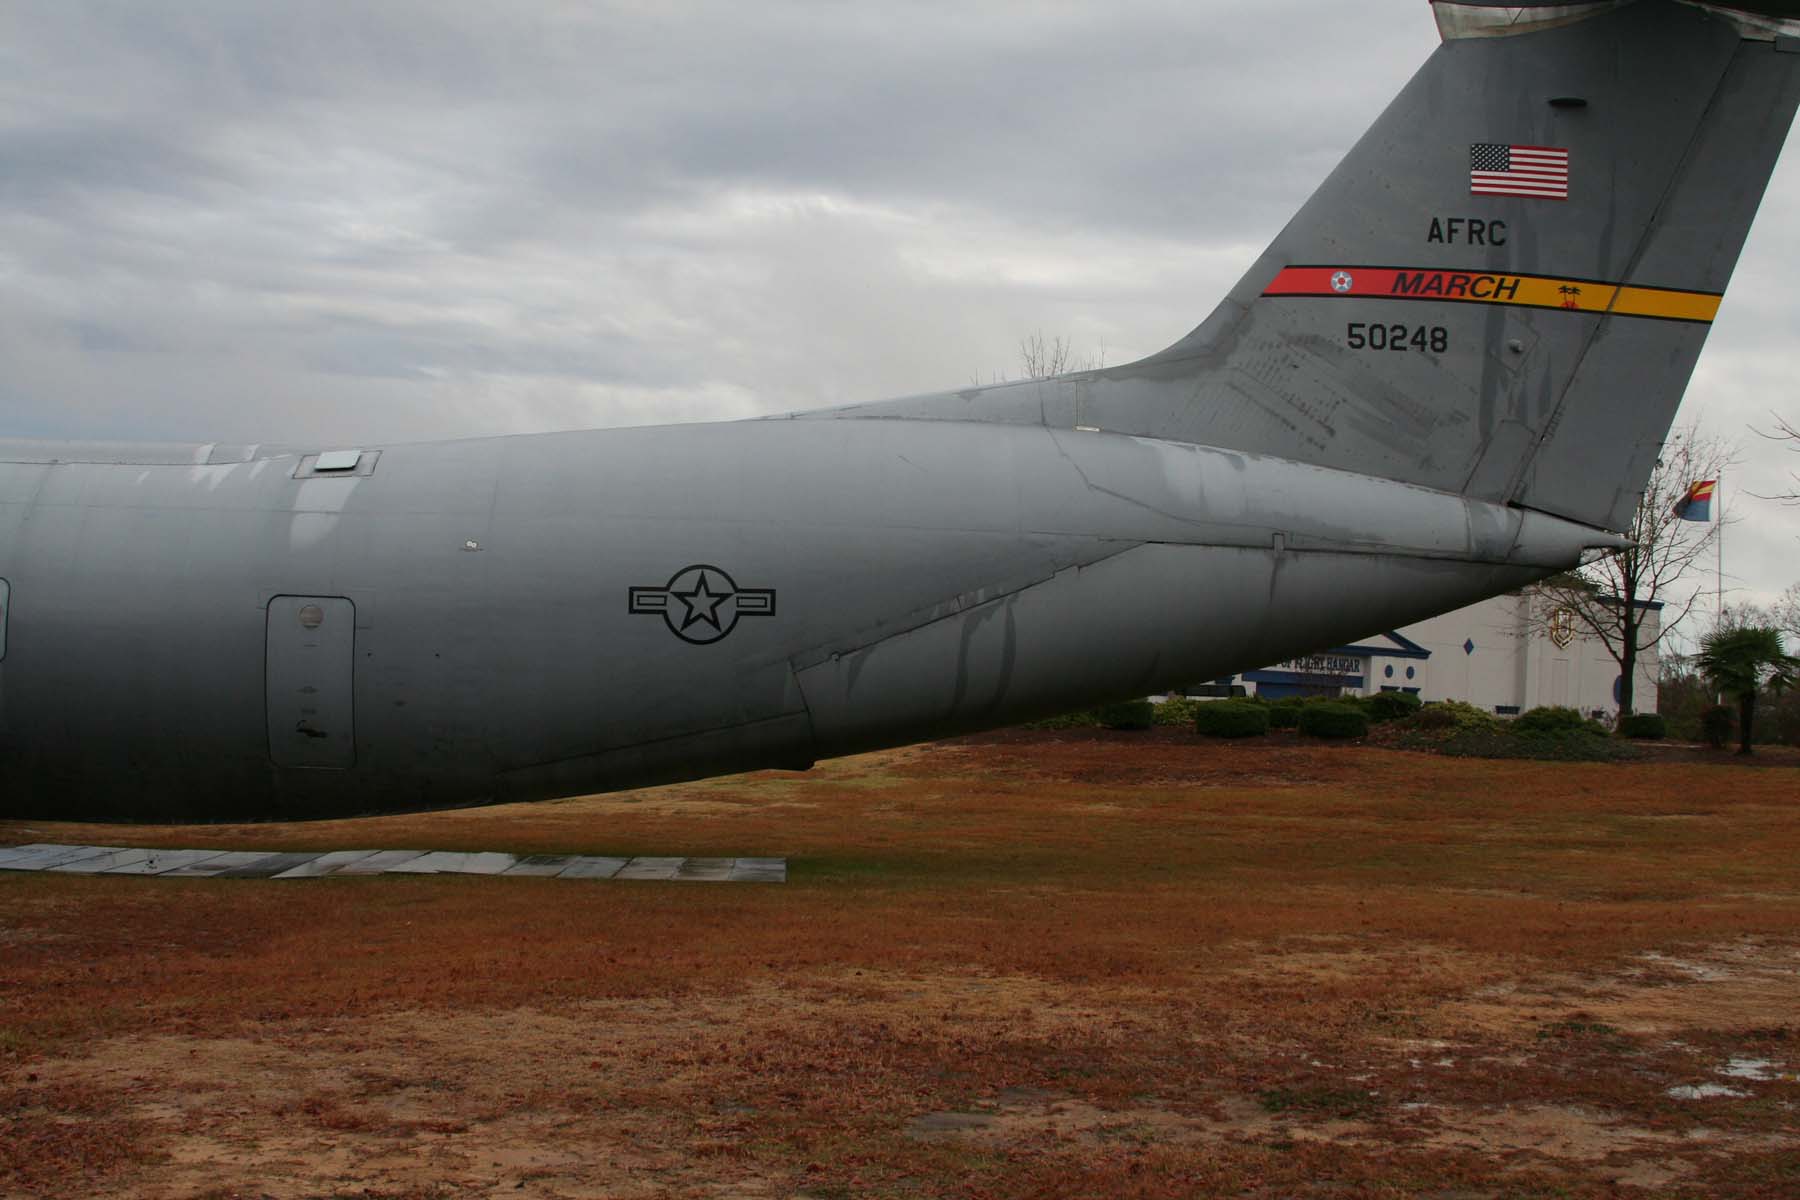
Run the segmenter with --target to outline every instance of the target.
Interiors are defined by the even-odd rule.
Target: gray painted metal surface
[[[825,415],[1076,425],[1253,451],[1358,471],[1554,513],[1588,525],[1625,529],[1703,344],[1715,306],[1688,302],[1723,292],[1792,121],[1800,80],[1794,61],[1717,14],[1661,0],[1644,0],[1522,36],[1450,41],[1442,46],[1209,318],[1175,346],[1140,362],[1066,377],[843,407]],[[1471,195],[1471,152],[1477,144],[1558,148],[1567,152],[1567,199]],[[1351,326],[1428,333],[1421,352],[1373,352]]]
[[[276,596],[267,605],[265,673],[270,760],[282,767],[344,769],[354,765],[355,751],[353,687],[355,608],[347,598],[320,596]]]
[[[1449,38],[1209,319],[1167,352],[1105,371],[745,422],[358,448],[353,468],[321,470],[342,447],[0,445],[0,573],[11,585],[0,685],[0,815],[106,819],[297,818],[572,795],[759,768],[803,768],[819,757],[993,726],[1214,677],[1398,626],[1572,567],[1590,550],[1618,548],[1800,100],[1800,61],[1752,21],[1667,0],[1559,11],[1533,32]],[[376,855],[336,873],[385,870]]]
[[[105,847],[37,843],[18,847],[0,847],[0,871],[245,879],[315,879],[330,876],[363,877],[378,875],[465,875],[604,880],[785,883],[787,860],[779,858],[614,857],[555,855],[516,856],[498,852],[447,852],[352,850],[324,852],[227,851]]]

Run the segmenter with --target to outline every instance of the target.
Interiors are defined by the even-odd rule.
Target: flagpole
[[[1716,610],[1715,633],[1721,633],[1724,627],[1722,554],[1723,532],[1722,470],[1714,484],[1714,496],[1717,527],[1715,532],[1716,552]],[[1716,705],[1724,706],[1725,700],[1722,684],[1715,698]]]
[[[1717,528],[1715,535],[1716,547],[1716,620],[1715,629],[1722,629],[1724,620],[1723,605],[1723,577],[1722,564],[1723,526],[1722,471],[1715,483],[1714,493]]]

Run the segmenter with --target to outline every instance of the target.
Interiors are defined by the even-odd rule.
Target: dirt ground
[[[0,841],[288,849],[363,847],[790,858],[787,885],[639,883],[472,877],[185,880],[0,873],[0,1195],[63,1197],[1253,1197],[1800,1197],[1800,767],[1741,768],[1727,756],[1689,755],[1628,764],[1486,762],[1274,738],[1233,745],[1165,731],[1010,733],[678,787],[538,805],[303,825],[163,829],[0,822]]]

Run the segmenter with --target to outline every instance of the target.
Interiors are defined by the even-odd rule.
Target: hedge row
[[[1323,738],[1361,737],[1367,735],[1370,717],[1357,702],[1323,702],[1266,704],[1247,699],[1217,701],[1201,705],[1194,714],[1194,727],[1199,734],[1228,738],[1260,736],[1272,728],[1297,727],[1302,734]]]
[[[1527,711],[1514,720],[1511,731],[1520,736],[1563,736],[1587,734],[1605,737],[1611,733],[1605,727],[1587,718],[1576,709],[1563,706],[1541,706]]]
[[[1406,721],[1409,742],[1419,735],[1438,741],[1476,734],[1484,747],[1495,738],[1518,739],[1535,744],[1588,742],[1611,737],[1609,730],[1570,707],[1542,705],[1508,722],[1485,710],[1456,700],[1423,704],[1415,694],[1393,691],[1362,697],[1293,697],[1271,702],[1254,697],[1203,701],[1176,696],[1158,704],[1143,699],[1125,701],[1033,724],[1039,728],[1102,727],[1118,730],[1146,730],[1155,725],[1190,726],[1203,735],[1230,738],[1261,736],[1271,729],[1297,728],[1302,734],[1322,738],[1366,737],[1371,722]],[[1633,739],[1658,739],[1667,735],[1666,721],[1658,714],[1632,714],[1620,722],[1619,735]],[[1711,717],[1729,733],[1730,710],[1722,709]]]
[[[1204,704],[1198,707],[1194,715],[1194,727],[1199,734],[1230,738],[1265,735],[1271,725],[1271,710],[1264,705],[1247,700],[1221,700]]]
[[[1094,711],[1098,723],[1108,729],[1121,730],[1146,730],[1152,727],[1155,707],[1149,700],[1139,699],[1105,705]]]
[[[1624,717],[1620,723],[1619,732],[1626,738],[1658,740],[1667,736],[1667,722],[1662,715],[1654,713],[1636,713]]]
[[[1323,738],[1349,738],[1366,736],[1370,719],[1361,706],[1353,703],[1320,703],[1302,706],[1297,727],[1302,734]]]

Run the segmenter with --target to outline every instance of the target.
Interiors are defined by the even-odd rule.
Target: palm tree
[[[1752,754],[1752,731],[1756,699],[1759,689],[1766,687],[1776,694],[1793,684],[1800,669],[1800,660],[1785,653],[1780,630],[1765,625],[1718,629],[1703,639],[1698,666],[1721,690],[1736,697],[1739,705],[1740,755]]]

